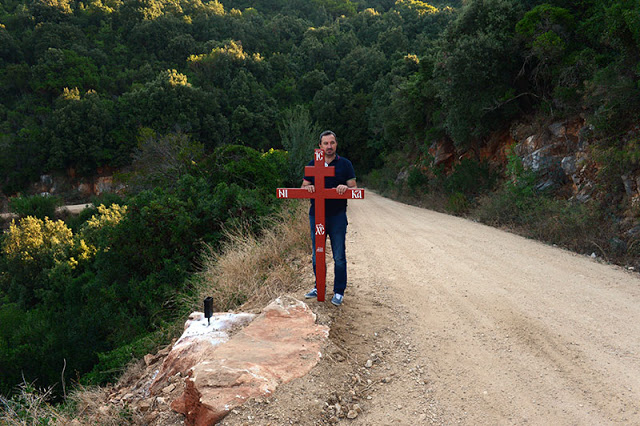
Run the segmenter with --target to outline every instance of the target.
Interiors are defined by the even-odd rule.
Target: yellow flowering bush
[[[7,233],[2,249],[5,255],[10,259],[25,262],[33,262],[46,259],[52,259],[55,263],[66,259],[68,254],[74,243],[73,238],[73,233],[62,220],[53,221],[45,217],[44,220],[36,218],[28,215],[17,223],[13,221]]]

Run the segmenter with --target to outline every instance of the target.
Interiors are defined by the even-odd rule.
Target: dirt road
[[[561,425],[640,424],[640,279],[637,274],[473,222],[401,204],[369,193],[364,201],[350,202],[347,254],[349,265],[349,285],[342,308],[311,302],[320,320],[331,324],[331,344],[323,361],[308,376],[279,388],[272,398],[256,401],[231,414],[224,424],[300,424],[351,423],[361,425],[426,424],[508,425],[512,424]],[[313,281],[310,272],[304,281],[307,286]]]

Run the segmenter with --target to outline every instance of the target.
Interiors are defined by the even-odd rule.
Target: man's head
[[[320,138],[319,147],[325,152],[325,156],[332,157],[336,156],[337,142],[337,138],[334,132],[329,130],[327,130],[321,133]]]

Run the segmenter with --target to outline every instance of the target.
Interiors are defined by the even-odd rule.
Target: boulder
[[[186,415],[186,423],[192,425],[212,425],[221,419],[233,408],[245,402],[249,398],[273,392],[279,384],[288,382],[304,375],[317,363],[321,356],[321,352],[328,338],[329,327],[315,324],[315,316],[305,303],[292,298],[279,298],[273,302],[250,324],[232,336],[230,340],[211,349],[188,371],[183,394],[171,404],[172,409]]]
[[[229,340],[229,334],[232,329],[245,326],[253,320],[256,315],[247,313],[215,313],[209,322],[202,312],[193,312],[185,324],[185,330],[179,340],[175,343],[163,362],[156,377],[150,387],[151,394],[161,394],[162,389],[165,388],[171,377],[179,373],[181,376],[185,376],[192,367],[208,359],[213,349]]]
[[[548,172],[559,169],[562,162],[561,157],[553,154],[555,146],[551,145],[548,145],[538,149],[523,157],[522,161],[525,168],[541,174],[550,173]]]

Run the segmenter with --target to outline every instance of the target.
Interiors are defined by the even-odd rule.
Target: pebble
[[[151,407],[151,402],[147,400],[143,400],[138,404],[138,408],[141,412],[145,412],[149,410]]]
[[[370,359],[366,361],[365,366],[367,368],[371,368],[373,364],[372,359],[371,361]]]
[[[171,393],[174,389],[175,391],[176,386],[175,384],[171,384],[162,389],[162,393],[167,394]]]

